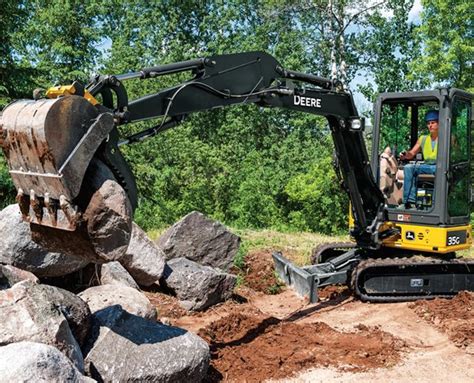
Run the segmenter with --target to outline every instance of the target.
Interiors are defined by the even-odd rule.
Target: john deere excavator
[[[336,82],[317,76],[284,69],[275,58],[263,52],[250,52],[211,57],[163,65],[119,75],[96,76],[85,86],[78,82],[48,89],[45,99],[15,101],[4,110],[0,137],[11,175],[18,192],[17,199],[24,219],[35,225],[48,226],[58,230],[75,231],[82,219],[81,186],[89,182],[86,171],[92,160],[98,158],[105,163],[126,192],[133,208],[137,206],[137,191],[133,175],[118,148],[122,145],[136,143],[176,126],[192,113],[227,106],[252,103],[262,107],[279,107],[325,116],[333,137],[338,173],[351,202],[353,246],[329,246],[320,251],[313,266],[297,267],[279,253],[274,254],[276,268],[283,279],[312,301],[317,300],[317,287],[335,283],[348,283],[362,300],[387,301],[452,296],[462,290],[474,290],[474,260],[455,258],[455,252],[471,247],[470,205],[472,198],[471,173],[471,107],[473,95],[457,89],[445,89],[408,93],[388,93],[380,95],[376,103],[371,162],[363,138],[364,120],[358,116],[351,94]],[[397,160],[402,150],[413,145],[422,132],[424,112],[432,109],[439,111],[439,139],[435,175],[416,180],[416,205],[408,211],[402,203],[403,180],[399,175],[405,165]],[[130,101],[124,83],[130,79],[151,79],[179,72],[191,72],[192,78],[176,86]],[[147,119],[158,119],[155,127],[122,138],[121,126]],[[423,158],[415,158],[412,165],[423,164]]]

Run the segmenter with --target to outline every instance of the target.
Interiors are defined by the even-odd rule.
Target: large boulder
[[[130,287],[139,290],[139,286],[137,284],[131,276],[123,266],[119,262],[115,261],[101,265],[100,281],[101,285],[117,285]]]
[[[115,285],[103,285],[89,288],[79,294],[79,297],[89,304],[92,314],[111,306],[119,305],[126,311],[132,314],[151,320],[155,320],[157,315],[155,308],[144,294],[131,287]]]
[[[46,291],[37,284],[27,281],[23,281],[6,290],[0,291],[0,344],[6,345],[12,343],[24,341],[30,341],[48,344],[57,348],[68,357],[79,371],[83,371],[83,359],[79,344],[74,337],[65,316],[50,296],[51,291]],[[68,306],[64,304],[64,309],[67,310]]]
[[[215,304],[223,301],[231,297],[237,281],[236,276],[226,273],[208,266],[203,266],[197,263],[184,258],[177,258],[169,261],[165,269],[165,273],[163,278],[160,282],[163,286],[171,290],[178,298],[182,306],[188,310],[203,310]]]
[[[60,383],[64,382],[77,383],[95,382],[93,379],[83,376],[70,360],[55,347],[40,343],[29,342],[25,341],[7,345],[0,348],[0,382],[17,382]]]
[[[69,274],[82,268],[89,263],[89,261],[73,255],[66,255],[56,252],[49,252],[39,245],[32,241],[31,234],[30,225],[22,220],[20,211],[18,205],[14,204],[7,207],[0,212],[0,263],[11,265],[21,269],[29,271],[40,277],[54,277]]]
[[[24,280],[28,280],[34,283],[39,283],[39,279],[33,274],[27,271],[19,269],[13,266],[9,265],[0,265],[0,290],[7,289],[20,282]]]
[[[111,381],[190,382],[199,382],[205,377],[209,363],[210,356],[208,344],[196,335],[179,328],[168,326],[133,315],[123,310],[118,306],[113,306],[95,313],[95,329],[90,346],[85,352],[85,364],[88,375],[99,381]]]
[[[227,230],[225,226],[218,222],[210,219],[198,212],[192,212],[184,217],[165,232],[158,240],[158,246],[164,251],[167,260],[175,258],[184,257],[201,264],[220,268],[228,272],[232,265],[233,259],[239,248],[240,244],[240,238],[236,235]]]
[[[107,166],[98,160],[94,160],[88,168],[78,200],[78,204],[84,212],[76,230],[72,232],[39,225],[31,225],[33,240],[49,250],[80,257],[94,263],[102,263],[117,260],[124,255],[130,240],[132,224],[132,208],[126,192],[115,179],[113,174]]]
[[[83,346],[89,333],[91,326],[91,312],[87,303],[75,294],[63,289],[46,285],[39,285],[34,288],[36,296],[42,296],[43,298],[48,300],[63,314],[67,321],[73,335],[81,347]]]
[[[138,284],[144,286],[150,286],[159,280],[163,274],[165,263],[165,255],[162,250],[155,245],[148,237],[144,231],[137,225],[133,222],[131,238],[128,248],[124,256],[120,258],[120,263],[124,266]]]

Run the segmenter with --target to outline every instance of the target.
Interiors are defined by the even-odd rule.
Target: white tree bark
[[[332,81],[340,81],[345,89],[347,89],[347,68],[345,38],[346,29],[361,15],[380,6],[386,2],[386,0],[376,2],[369,0],[365,4],[361,1],[353,1],[348,4],[339,5],[337,0],[328,0],[327,6],[324,10],[320,7],[319,9],[326,13],[328,32],[327,37],[330,41],[330,54],[331,76]]]
[[[327,15],[329,19],[329,37],[331,40],[331,52],[330,56],[331,64],[331,80],[334,82],[338,78],[337,74],[338,70],[337,65],[337,55],[336,53],[337,49],[336,45],[338,40],[335,37],[333,11],[333,1],[329,0],[327,8]]]

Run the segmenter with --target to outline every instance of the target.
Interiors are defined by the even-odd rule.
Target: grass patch
[[[239,249],[237,253],[234,257],[233,263],[236,268],[240,270],[243,270],[245,265],[245,258],[248,253],[248,243],[243,241],[242,240]]]
[[[470,249],[457,252],[456,253],[457,256],[460,256],[470,258],[474,258],[474,248],[472,245]]]
[[[280,232],[272,230],[231,230],[236,234],[240,236],[242,240],[241,247],[243,254],[238,256],[244,258],[247,253],[254,251],[268,250],[275,251],[280,251],[289,259],[296,264],[301,266],[310,264],[311,249],[323,243],[338,242],[349,241],[349,236],[345,235],[337,236],[330,236],[321,234],[304,232]]]
[[[241,287],[245,285],[245,279],[244,275],[242,271],[241,271],[237,274],[236,279],[236,284],[235,288],[237,288]]]
[[[340,242],[346,242],[350,241],[349,235],[344,235],[332,236],[315,233],[303,232],[280,232],[273,230],[263,230],[237,229],[229,228],[230,231],[240,236],[242,241],[239,250],[234,259],[234,266],[240,270],[243,270],[245,263],[245,257],[249,252],[265,250],[270,251],[281,251],[286,257],[299,266],[308,265],[310,261],[311,252],[313,248],[323,243]],[[168,228],[154,229],[147,232],[150,239],[154,241],[160,237]],[[469,249],[457,252],[458,256],[474,258],[474,246]]]

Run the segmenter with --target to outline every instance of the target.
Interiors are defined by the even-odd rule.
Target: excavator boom
[[[76,201],[89,163],[93,157],[98,157],[107,164],[128,194],[133,207],[138,202],[134,178],[119,151],[120,145],[138,142],[179,124],[190,114],[201,111],[241,104],[255,104],[262,107],[277,107],[325,116],[328,121],[334,141],[340,171],[345,187],[351,198],[355,220],[354,236],[361,247],[377,247],[379,222],[383,219],[383,197],[372,175],[362,135],[362,125],[351,95],[329,80],[318,76],[283,69],[278,60],[263,52],[249,52],[227,55],[222,55],[147,68],[132,73],[108,76],[96,76],[85,88],[76,82],[70,87],[55,88],[49,92],[56,97],[64,91],[62,97],[46,100],[21,100],[7,107],[3,116],[4,150],[13,180],[18,191],[18,199],[24,218],[34,223],[66,230],[75,230],[81,211]],[[176,86],[130,101],[123,83],[132,78],[151,79],[161,76],[192,71],[193,78]],[[156,126],[128,137],[119,138],[119,126],[148,119],[158,119]],[[102,105],[95,99],[101,97]]]
[[[363,137],[363,120],[359,117],[351,94],[338,84],[322,77],[284,69],[276,59],[262,51],[227,55],[221,55],[158,66],[120,75],[97,76],[86,86],[76,82],[69,86],[52,88],[47,92],[51,99],[17,101],[4,110],[1,127],[2,145],[14,183],[18,191],[17,199],[24,219],[40,228],[39,233],[50,232],[49,228],[72,231],[93,229],[94,224],[88,225],[84,217],[98,214],[82,214],[91,205],[85,196],[95,193],[89,188],[99,183],[87,178],[96,173],[89,165],[98,163],[105,167],[101,177],[118,182],[128,197],[131,213],[137,204],[137,190],[134,177],[120,150],[121,145],[136,143],[176,126],[193,113],[223,107],[242,104],[289,109],[327,117],[334,144],[338,172],[350,199],[354,224],[351,234],[357,246],[333,251],[331,257],[320,256],[326,262],[302,268],[296,267],[279,253],[274,255],[276,268],[283,280],[314,301],[317,297],[317,287],[335,283],[349,283],[361,299],[377,301],[416,299],[420,297],[451,296],[461,289],[474,290],[474,270],[472,262],[449,260],[443,261],[383,260],[385,256],[393,259],[401,254],[386,254],[382,241],[401,234],[396,225],[385,225],[388,220],[385,200],[373,175]],[[192,72],[192,77],[188,81],[130,101],[124,83],[130,79],[150,79],[180,72]],[[157,121],[155,126],[126,137],[120,135],[121,125],[152,119]],[[99,242],[104,236],[100,233],[94,238]],[[124,226],[131,229],[126,216]],[[121,228],[117,234],[124,236]]]

